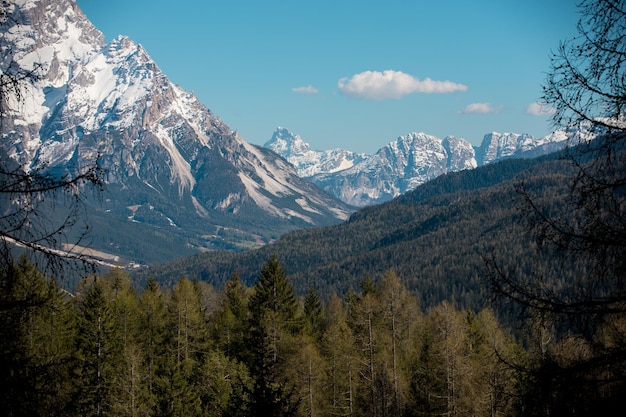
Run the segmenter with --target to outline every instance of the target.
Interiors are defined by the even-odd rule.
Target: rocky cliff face
[[[564,146],[567,135],[562,132],[556,132],[541,138],[535,138],[531,135],[527,134],[505,133],[492,132],[484,136],[481,146],[477,150],[477,160],[479,165],[485,165],[505,158],[522,157],[526,157],[532,154],[542,153],[537,151],[544,148],[547,151],[559,149]]]
[[[440,139],[434,136],[421,133],[412,133],[399,137],[365,160],[346,170],[330,174],[319,174],[311,178],[315,183],[344,201],[357,206],[361,206],[386,201],[415,188],[425,182],[449,171],[471,168],[476,166],[471,145],[467,142],[454,138]]]
[[[10,51],[8,58],[24,68],[37,68],[38,81],[25,87],[21,103],[9,103],[12,110],[2,125],[2,151],[28,169],[62,168],[69,171],[99,159],[106,171],[106,189],[101,215],[136,223],[145,223],[146,227],[180,235],[185,244],[195,248],[243,247],[269,241],[283,232],[297,228],[335,223],[347,218],[350,210],[346,205],[298,177],[293,167],[266,150],[249,144],[191,94],[172,84],[145,50],[129,38],[120,36],[107,45],[103,36],[82,13],[73,0],[17,0],[8,8],[11,16],[2,32],[5,51]],[[237,229],[237,237],[233,241],[218,232],[227,229]],[[139,216],[143,211],[152,215]]]
[[[283,128],[279,128],[270,141],[266,145],[294,164],[297,172],[348,204],[362,206],[386,201],[446,172],[474,168],[476,164],[473,146],[463,139],[452,137],[442,139],[423,133],[412,133],[399,137],[382,148],[373,155],[356,155],[350,152],[338,150],[328,151],[311,151],[309,145],[296,135]]]
[[[391,142],[372,155],[357,155],[349,151],[338,149],[330,151],[312,151],[309,144],[296,135],[283,128],[278,128],[271,139],[265,145],[292,163],[300,176],[307,178],[322,188],[343,201],[354,206],[364,206],[384,202],[413,189],[420,185],[442,174],[473,168],[508,158],[531,157],[553,152],[563,148],[570,137],[581,134],[579,130],[556,131],[542,138],[535,138],[529,134],[502,133],[493,132],[484,136],[481,146],[473,147],[466,139],[449,136],[443,139],[423,133],[410,133]]]

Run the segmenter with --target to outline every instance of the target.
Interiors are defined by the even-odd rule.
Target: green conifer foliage
[[[348,321],[354,336],[354,343],[358,352],[360,365],[358,390],[356,392],[356,399],[362,413],[368,412],[373,416],[382,415],[384,408],[384,401],[387,397],[386,389],[387,385],[386,376],[380,360],[380,353],[383,348],[381,335],[382,325],[382,310],[377,294],[378,290],[374,282],[369,276],[361,284],[363,292],[350,300]]]
[[[202,364],[208,351],[208,334],[205,320],[201,308],[200,294],[196,286],[188,278],[183,278],[174,287],[168,303],[168,310],[166,352],[159,380],[159,405],[161,413],[176,415],[197,415],[201,412],[202,406],[201,394],[199,388]]]
[[[314,288],[311,286],[304,300],[304,308],[303,306],[305,321],[305,328],[308,335],[313,338],[316,342],[320,342],[323,335],[326,329],[326,320],[324,307],[320,298]]]
[[[73,313],[66,298],[66,293],[59,288],[53,280],[47,280],[28,260],[26,256],[22,256],[17,264],[3,270],[0,279],[0,408],[5,415],[28,415],[59,414],[66,410],[71,399],[72,391],[69,365],[72,353],[73,331]]]
[[[384,274],[377,294],[379,299],[382,317],[382,326],[379,337],[383,339],[382,362],[386,369],[390,385],[388,389],[391,393],[386,396],[387,412],[397,416],[402,411],[406,400],[408,385],[405,371],[409,356],[413,349],[413,339],[412,332],[418,322],[422,320],[422,315],[419,311],[416,297],[410,294],[401,282],[395,271],[389,270]]]
[[[103,286],[96,280],[91,286],[79,307],[77,327],[76,346],[77,365],[75,369],[76,375],[75,380],[78,385],[78,395],[76,399],[77,412],[82,415],[109,415],[112,411],[120,374],[120,366],[123,361],[123,346],[120,329],[109,301],[105,297]]]
[[[239,274],[235,271],[226,283],[224,287],[224,292],[218,309],[211,322],[211,332],[215,347],[221,349],[227,355],[238,360],[243,360],[246,349],[245,342],[246,327],[249,319],[248,303],[249,295],[249,289],[242,284],[239,279]]]
[[[254,292],[250,299],[250,318],[247,342],[250,352],[247,363],[254,381],[250,409],[260,416],[278,416],[295,415],[299,402],[294,384],[286,382],[284,365],[288,362],[289,356],[294,354],[295,341],[302,327],[298,302],[292,285],[276,256],[271,256],[260,272],[258,281],[254,288]]]
[[[163,368],[166,355],[166,331],[168,323],[166,305],[163,293],[159,285],[154,279],[150,279],[140,297],[138,311],[139,333],[137,338],[143,353],[144,383],[146,387],[144,392],[143,405],[144,409],[155,411],[158,403],[158,381]]]

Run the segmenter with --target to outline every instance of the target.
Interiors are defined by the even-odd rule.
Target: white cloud
[[[450,93],[460,91],[467,91],[467,86],[449,81],[436,81],[429,78],[420,80],[408,74],[398,71],[386,70],[382,72],[374,71],[367,71],[354,75],[350,78],[346,77],[340,79],[337,84],[341,93],[348,96],[365,99],[375,100],[398,99],[408,94],[415,93]]]
[[[318,93],[318,89],[310,85],[306,86],[304,86],[292,88],[292,91],[296,93],[303,94],[314,94]]]
[[[545,103],[535,102],[530,104],[529,104],[526,110],[526,114],[537,116],[543,116],[555,114],[556,110],[554,108]]]
[[[490,103],[486,102],[484,103],[474,103],[467,105],[464,109],[459,112],[462,114],[483,114],[496,113],[500,112],[503,108],[502,106],[494,107]]]

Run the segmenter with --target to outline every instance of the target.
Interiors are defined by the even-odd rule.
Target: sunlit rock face
[[[36,69],[37,80],[23,88],[22,101],[9,104],[12,110],[2,128],[2,152],[14,159],[27,169],[60,169],[72,171],[97,161],[105,169],[106,195],[103,199],[103,211],[138,222],[137,207],[143,207],[159,216],[144,216],[143,221],[156,218],[159,227],[183,228],[194,237],[195,245],[209,247],[221,239],[216,232],[226,227],[237,230],[245,239],[256,243],[269,241],[284,231],[304,227],[336,223],[347,218],[351,211],[346,205],[298,176],[292,166],[272,152],[248,143],[190,93],[171,82],[144,48],[125,36],[119,36],[107,44],[102,33],[93,26],[73,0],[15,0],[10,7],[11,17],[3,29],[5,42],[12,51],[11,59],[25,69]]]

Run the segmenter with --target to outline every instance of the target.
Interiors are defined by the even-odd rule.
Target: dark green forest
[[[365,208],[352,215],[348,222],[337,226],[296,231],[283,236],[275,242],[259,249],[241,253],[209,252],[158,265],[133,273],[135,281],[144,283],[151,276],[164,285],[171,285],[177,277],[183,276],[221,286],[236,269],[245,285],[254,285],[260,267],[272,254],[276,254],[293,282],[298,295],[304,295],[313,284],[323,299],[327,300],[333,293],[344,294],[349,290],[356,291],[363,276],[380,279],[387,270],[395,270],[409,290],[417,294],[423,307],[430,308],[447,300],[460,309],[482,309],[490,300],[491,294],[484,284],[485,258],[492,250],[503,259],[535,261],[538,255],[532,236],[520,219],[520,212],[525,202],[515,188],[522,182],[535,194],[555,205],[564,198],[573,170],[562,152],[539,158],[509,160],[472,170],[443,175],[388,203]],[[532,269],[526,264],[525,269],[530,273]]]
[[[271,257],[259,272],[258,282],[251,288],[241,283],[236,272],[219,290],[204,282],[182,278],[171,288],[162,287],[151,279],[144,290],[137,292],[125,271],[115,269],[102,276],[87,276],[72,294],[58,287],[55,281],[45,278],[23,257],[3,280],[0,297],[4,309],[0,313],[0,405],[5,415],[108,415],[125,416],[330,415],[373,416],[396,415],[510,415],[522,406],[523,395],[534,387],[528,376],[506,363],[524,364],[538,354],[539,346],[529,345],[523,348],[500,326],[493,312],[487,308],[477,312],[457,309],[446,301],[424,313],[417,298],[408,291],[394,271],[388,271],[379,282],[364,277],[359,289],[342,297],[334,295],[324,304],[312,286],[304,297],[297,298],[292,284],[276,257]],[[551,349],[566,349],[561,343]]]
[[[577,390],[547,371],[564,368],[591,353],[594,347],[573,334],[558,338],[555,329],[533,322],[522,336],[515,338],[490,309],[457,309],[447,300],[425,311],[417,296],[408,290],[394,270],[388,270],[379,281],[364,276],[356,290],[323,302],[313,286],[300,298],[278,259],[272,255],[258,272],[258,279],[252,288],[243,284],[235,271],[220,289],[202,281],[181,278],[171,287],[163,287],[151,278],[143,290],[137,291],[127,273],[116,268],[103,275],[86,276],[72,293],[60,288],[55,280],[47,279],[23,257],[4,274],[0,291],[0,406],[6,416],[112,415],[117,416],[430,416],[448,415],[465,416],[532,415],[567,415],[584,403],[584,410],[606,411],[622,402],[623,382],[610,378],[615,369],[608,367],[599,375],[603,380],[599,390]],[[617,343],[615,329],[623,329],[626,324],[625,316],[604,325],[598,333],[605,344]]]

